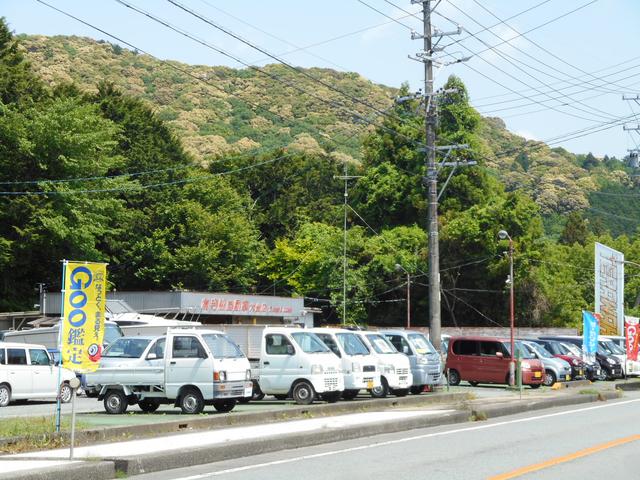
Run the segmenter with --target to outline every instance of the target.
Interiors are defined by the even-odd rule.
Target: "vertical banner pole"
[[[70,451],[69,460],[73,460],[74,447],[75,437],[75,404],[77,392],[77,388],[73,388],[72,391],[71,417],[71,428],[70,447]]]
[[[67,260],[63,260],[62,277],[61,286],[62,284],[61,295],[61,318],[59,322],[58,343],[59,360],[58,365],[57,395],[56,414],[56,433],[59,433],[61,429],[61,391],[60,387],[62,382],[62,340],[63,326],[65,315],[64,311],[65,299],[65,291],[66,293],[65,284]]]

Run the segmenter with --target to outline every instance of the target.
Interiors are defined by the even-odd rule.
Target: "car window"
[[[143,339],[132,337],[123,337],[110,344],[105,351],[103,357],[112,358],[138,358],[141,356],[151,340],[149,339]]]
[[[240,348],[225,335],[219,334],[204,334],[203,338],[216,358],[242,358],[244,355]]]
[[[164,358],[165,352],[166,342],[166,338],[159,338],[155,343],[149,350],[149,354],[154,353],[158,359],[163,358]]]
[[[7,364],[12,365],[27,365],[27,357],[25,349],[19,348],[8,348],[7,351]]]
[[[387,354],[398,353],[394,346],[390,343],[388,339],[382,335],[376,334],[370,334],[366,336],[375,352],[379,354]]]
[[[330,334],[322,333],[317,333],[316,335],[325,343],[333,353],[339,357],[341,357],[341,353],[336,342],[335,342],[333,338]]]
[[[337,336],[338,340],[347,354],[350,355],[367,355],[370,353],[368,348],[359,336],[355,334],[351,333],[339,333],[335,336]]]
[[[490,341],[480,341],[480,356],[488,356],[495,357],[497,352],[503,353],[500,342]]]
[[[305,353],[325,353],[330,351],[328,347],[313,333],[303,332],[297,332],[291,334],[294,340],[301,348]]]
[[[5,364],[6,358],[6,354],[4,349],[0,349],[0,365]]]
[[[403,336],[399,335],[393,335],[385,334],[385,336],[393,345],[397,351],[402,353],[411,354],[412,351],[407,340]]]
[[[457,355],[477,355],[479,354],[477,350],[478,342],[470,340],[460,340],[454,342],[453,347],[453,353]]]
[[[425,354],[436,353],[435,349],[429,341],[424,335],[420,334],[409,334],[408,336],[409,340],[414,347],[418,354],[424,355]]]
[[[176,336],[173,340],[173,345],[172,358],[201,358],[206,355],[204,348],[197,338],[189,336]]]
[[[266,343],[266,353],[273,355],[288,355],[290,349],[293,353],[293,346],[285,336],[281,334],[268,334],[265,339]]]
[[[47,353],[45,349],[29,349],[29,353],[31,365],[50,365],[50,358]]]

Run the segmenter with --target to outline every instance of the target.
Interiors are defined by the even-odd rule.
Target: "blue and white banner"
[[[598,345],[598,338],[600,331],[600,326],[599,315],[587,311],[583,311],[583,353],[587,356],[593,356],[596,354]]]

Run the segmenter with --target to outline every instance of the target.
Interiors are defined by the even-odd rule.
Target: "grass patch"
[[[55,435],[55,416],[43,416],[41,417],[22,417],[3,419],[0,423],[0,439],[16,438],[16,440],[9,443],[0,444],[0,452],[7,453],[14,453],[47,448],[57,448],[65,446],[67,441],[59,436]],[[61,418],[61,433],[70,432],[71,425],[70,418]],[[76,419],[76,430],[87,429],[87,424]]]
[[[578,393],[584,395],[595,395],[599,394],[599,391],[595,389],[581,389],[583,390],[579,390]]]

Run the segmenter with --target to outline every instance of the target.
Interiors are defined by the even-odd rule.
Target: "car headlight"
[[[362,370],[361,366],[359,363],[353,362],[352,365],[352,370],[354,373],[357,372],[361,372]]]
[[[610,358],[605,359],[607,360],[607,363],[611,364],[609,365],[614,365],[616,362]]]
[[[213,377],[215,382],[225,382],[227,378],[227,375],[225,371],[214,371]]]
[[[419,356],[417,359],[417,364],[420,365],[427,365],[428,363],[428,358],[424,356]]]
[[[311,366],[311,374],[321,374],[323,373],[323,369],[322,365],[316,364]]]
[[[529,362],[524,361],[521,365],[523,370],[530,370],[531,368],[531,366]]]
[[[251,371],[252,370],[248,369],[246,371],[245,379],[247,380],[251,380]]]

